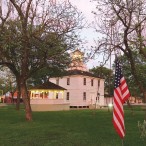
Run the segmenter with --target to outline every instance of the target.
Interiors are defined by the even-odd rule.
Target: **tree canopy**
[[[90,72],[94,73],[93,74],[97,76],[105,79],[104,86],[105,84],[104,88],[105,86],[104,90],[105,94],[105,98],[107,95],[108,97],[113,96],[113,81],[114,81],[113,77],[113,73],[112,69],[107,68],[102,66],[97,67],[99,66],[95,67],[91,69],[90,68]]]
[[[6,92],[10,92],[16,89],[16,83],[14,82],[16,82],[15,78],[9,69],[5,67],[0,67],[0,90],[2,90],[3,94],[8,93]]]
[[[141,97],[142,93],[137,84],[135,81],[134,77],[131,72],[132,72],[130,68],[130,64],[126,57],[123,54],[120,58],[121,63],[122,65],[123,73],[125,77],[128,84],[128,86],[130,90],[131,95],[137,97]],[[144,87],[142,88],[146,88],[146,73],[145,75],[146,69],[146,59],[140,55],[136,52],[133,52],[133,55],[135,59],[135,64],[139,80],[140,81],[142,86]]]
[[[118,56],[120,55],[118,54],[124,54],[129,62],[131,70],[131,74],[132,74],[138,87],[143,94],[144,100],[146,103],[146,86],[145,88],[139,79],[138,69],[137,71],[135,57],[133,52],[137,52],[140,55],[146,58],[146,39],[145,35],[146,15],[146,1],[144,0],[137,1],[137,0],[103,0],[102,1],[98,0],[93,0],[95,1],[97,5],[97,9],[94,13],[96,18],[95,22],[95,28],[97,32],[101,33],[100,37],[96,42],[95,52],[98,53],[102,53],[104,56],[106,61],[111,55],[113,53]]]
[[[56,2],[56,3],[51,0],[48,1],[44,0],[43,1],[37,0],[26,0],[22,1],[8,0],[1,6],[0,19],[0,65],[7,66],[12,72],[16,78],[18,92],[22,94],[23,101],[25,106],[26,116],[26,120],[31,121],[32,119],[31,108],[28,95],[26,82],[33,74],[47,66],[49,67],[56,66],[64,66],[68,61],[68,56],[67,51],[71,49],[78,43],[77,30],[82,29],[82,16],[80,12],[73,6],[69,3],[61,2]]]

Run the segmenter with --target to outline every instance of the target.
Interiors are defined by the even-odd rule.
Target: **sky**
[[[96,3],[91,0],[68,0],[74,5],[81,11],[88,23],[92,24],[92,23],[94,20],[94,14],[93,16],[92,11],[96,10]],[[81,31],[81,36],[82,38],[87,40],[87,43],[83,45],[83,49],[89,49],[92,47],[90,46],[95,46],[94,40],[98,40],[96,39],[98,38],[100,34],[97,33],[93,27],[90,28],[81,30],[83,31]],[[94,59],[90,59],[87,63],[87,67],[89,68],[92,68],[98,66],[100,66],[100,62],[102,61],[102,56]],[[109,68],[110,68],[110,66],[108,62],[105,66]],[[79,50],[80,48],[82,46],[79,46]]]
[[[82,13],[86,20],[89,24],[92,23],[93,19],[94,21],[94,16],[91,12],[95,9],[95,5],[92,1],[91,3],[91,0],[70,0],[70,2],[78,8]],[[83,49],[90,49],[91,46],[94,45],[94,40],[96,39],[97,35],[98,34],[94,32],[96,31],[92,28],[87,28],[89,29],[83,29],[81,32],[81,38],[85,39],[87,43],[83,45]],[[99,61],[91,59],[87,62],[87,67],[90,68],[94,67],[92,66],[97,66],[98,64],[97,62]],[[80,48],[82,46],[79,46],[79,50]]]
[[[92,11],[96,10],[96,2],[93,2],[93,0],[66,0],[70,2],[80,10],[85,18],[85,19],[90,25],[94,20],[94,14],[93,16]],[[94,40],[98,40],[97,39],[99,35],[94,29],[90,27],[90,28],[86,29],[88,28],[82,30],[81,33],[81,38],[84,42],[85,39],[87,43],[85,44],[80,45],[82,46],[78,46],[78,49],[81,49],[90,50],[91,46],[95,46]],[[99,66],[100,65],[100,61],[102,61],[102,56],[95,59],[92,59],[91,61],[91,59],[86,63],[88,68],[91,68],[95,66]],[[56,0],[51,0],[54,1],[58,1]],[[61,0],[64,1],[65,1],[65,0]],[[107,66],[108,68],[108,65]]]

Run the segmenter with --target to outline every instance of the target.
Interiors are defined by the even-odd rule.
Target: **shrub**
[[[140,121],[138,121],[138,126],[140,133],[140,138],[145,138],[146,136],[146,121],[144,119],[143,123],[140,123]]]

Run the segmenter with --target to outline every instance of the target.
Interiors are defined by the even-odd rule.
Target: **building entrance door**
[[[95,98],[94,93],[90,93],[90,101],[91,105],[95,104]]]

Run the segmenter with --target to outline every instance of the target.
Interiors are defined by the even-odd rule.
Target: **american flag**
[[[121,70],[121,66],[120,65],[119,60],[116,60],[115,76],[114,91],[113,108],[113,123],[114,127],[118,134],[121,138],[124,138],[125,134],[124,116],[123,104],[124,104],[126,100],[130,97],[130,93],[128,89],[128,87],[125,80]]]

